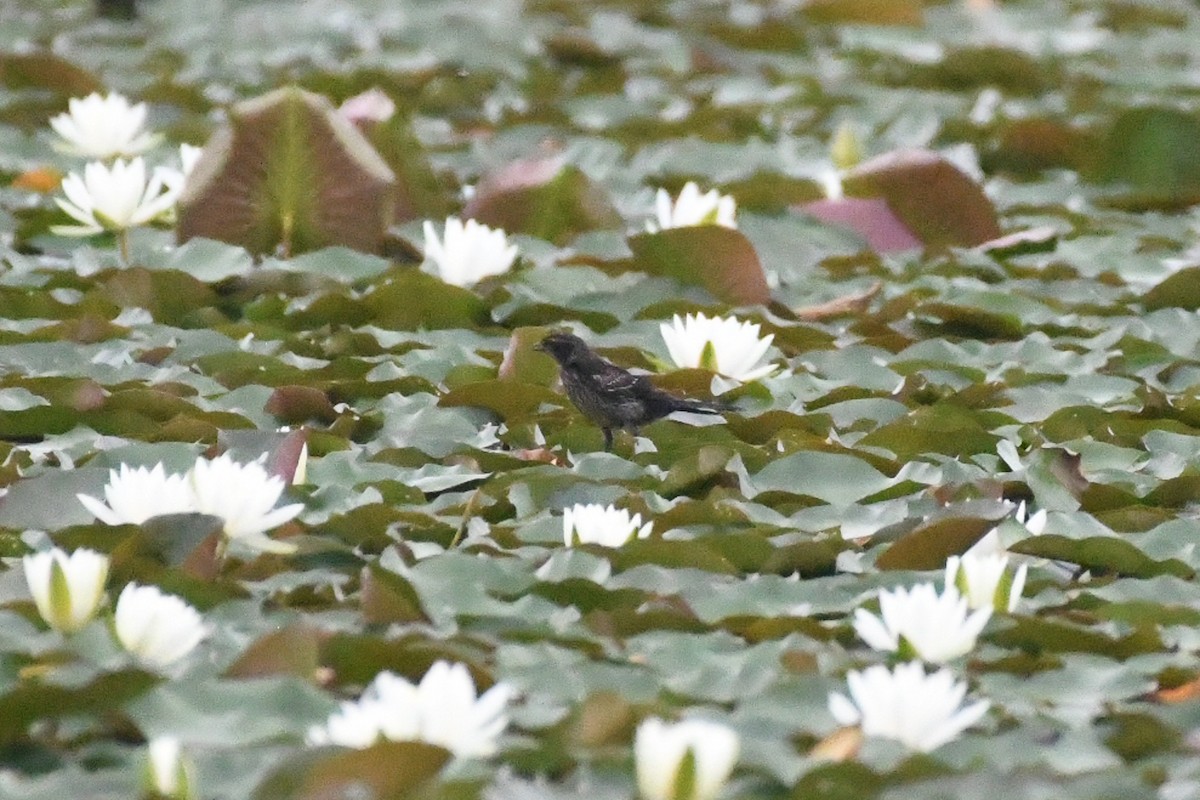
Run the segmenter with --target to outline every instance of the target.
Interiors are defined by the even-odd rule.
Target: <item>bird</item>
[[[612,450],[614,430],[629,430],[636,436],[640,427],[677,411],[683,411],[706,414],[720,414],[731,409],[720,404],[676,396],[654,386],[646,375],[637,375],[608,361],[593,351],[580,337],[564,332],[554,332],[543,338],[534,348],[551,356],[559,365],[562,385],[568,397],[583,415],[602,429],[606,451]]]

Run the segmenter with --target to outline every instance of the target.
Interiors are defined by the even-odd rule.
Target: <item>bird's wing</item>
[[[645,376],[635,375],[622,368],[610,363],[604,362],[591,373],[591,377],[597,390],[607,395],[640,394],[644,384],[650,385]]]

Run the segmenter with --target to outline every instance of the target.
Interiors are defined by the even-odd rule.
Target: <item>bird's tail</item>
[[[676,398],[676,406],[672,411],[683,411],[695,413],[717,414],[717,415],[736,410],[733,404],[717,400],[709,401],[690,398]]]

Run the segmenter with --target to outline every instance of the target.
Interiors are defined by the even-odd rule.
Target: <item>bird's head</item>
[[[561,365],[569,364],[576,361],[581,357],[589,353],[588,347],[582,339],[572,334],[563,332],[554,332],[543,338],[534,348],[551,356]]]

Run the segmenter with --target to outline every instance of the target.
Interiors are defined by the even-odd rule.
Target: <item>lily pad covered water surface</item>
[[[1200,317],[1199,7],[1187,2],[569,2],[556,0],[227,2],[142,1],[136,20],[100,20],[89,3],[25,0],[0,6],[0,765],[0,798],[122,798],[153,790],[176,797],[677,798],[1107,797],[1176,799],[1200,796],[1200,552]],[[723,418],[676,416],[618,436],[613,451],[561,393],[554,364],[533,346],[562,327],[671,392],[730,404]],[[78,209],[88,160],[50,120],[93,92],[145,104],[147,133],[118,163],[157,184],[144,218]],[[729,340],[685,344],[700,315],[728,319]],[[129,507],[104,490],[112,472],[144,493]]]

